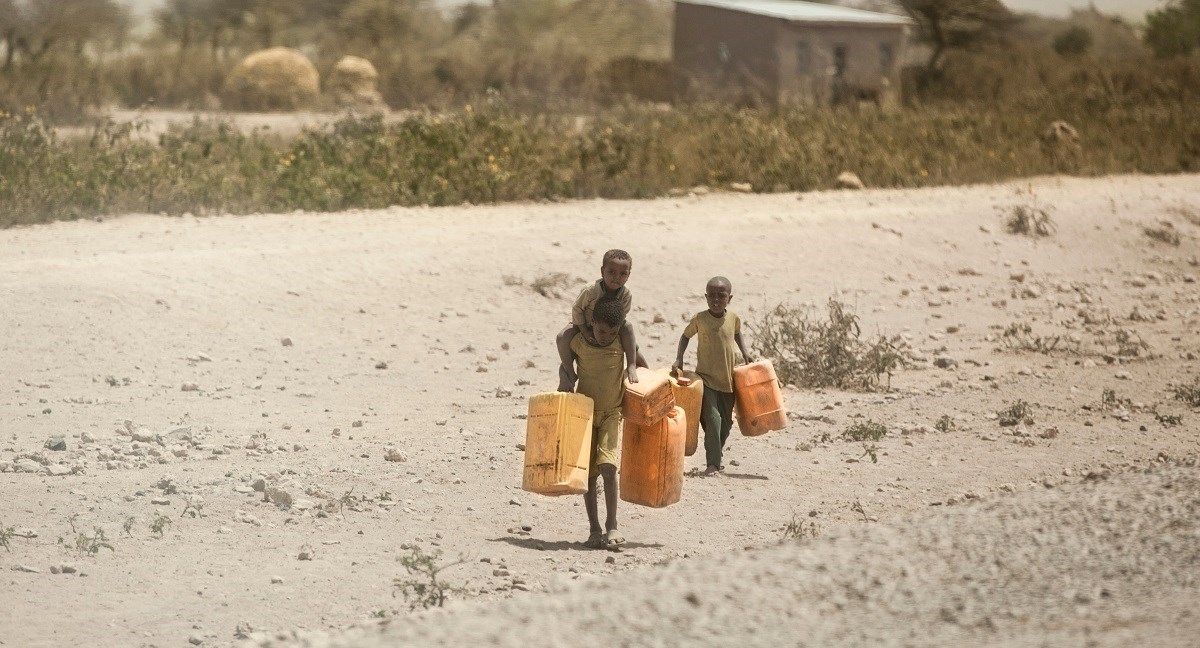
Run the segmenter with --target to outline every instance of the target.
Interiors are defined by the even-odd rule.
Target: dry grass
[[[863,337],[858,318],[846,305],[835,299],[829,299],[826,317],[820,319],[808,309],[781,304],[766,312],[758,321],[747,323],[754,334],[753,349],[760,355],[774,359],[776,371],[781,382],[807,388],[834,387],[869,391],[881,386],[880,380],[886,378],[885,387],[889,385],[892,373],[904,365],[903,343],[899,337],[888,338],[882,335]]]

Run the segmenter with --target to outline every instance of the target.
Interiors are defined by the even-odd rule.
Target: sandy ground
[[[408,628],[408,606],[393,586],[411,545],[461,562],[442,573],[457,592],[449,613],[495,618],[495,599],[529,600],[523,619],[564,612],[547,602],[628,571],[603,589],[618,597],[622,582],[644,594],[676,571],[701,571],[741,550],[786,568],[810,548],[774,547],[793,516],[821,529],[813,548],[875,542],[934,518],[953,528],[972,528],[971,512],[1008,501],[1055,533],[1048,488],[1197,455],[1198,414],[1172,398],[1168,387],[1198,378],[1200,176],[1047,179],[1009,186],[767,195],[719,194],[640,202],[609,201],[181,219],[133,215],[98,222],[60,223],[0,232],[0,529],[15,529],[0,557],[0,644],[12,646],[220,646],[368,624],[380,616],[418,639],[460,619],[436,614]],[[687,477],[681,503],[658,511],[623,504],[619,515],[629,544],[622,553],[583,550],[586,525],[580,498],[545,498],[519,491],[526,397],[555,386],[553,334],[564,324],[577,284],[548,299],[529,286],[554,271],[593,281],[604,249],[620,246],[632,252],[635,329],[651,364],[667,365],[686,318],[703,307],[706,278],[722,273],[734,283],[733,309],[749,321],[776,302],[822,305],[832,295],[856,306],[866,331],[906,335],[916,360],[893,378],[890,393],[785,390],[793,422],[787,431],[731,440],[724,478]],[[1051,594],[1026,583],[1030,621],[1005,615],[981,636],[996,644],[1056,643],[1036,598]],[[1054,237],[1038,240],[1004,233],[1002,219],[1030,185],[1059,227]],[[1037,335],[1061,335],[1080,351],[1021,352],[1004,349],[999,334],[1012,322],[1028,322]],[[856,443],[816,441],[866,417],[889,426],[873,464]],[[926,643],[886,624],[865,634],[816,634],[832,643]],[[1100,587],[1123,593],[1106,611],[1148,588],[1141,571],[1114,568]],[[1019,398],[1033,404],[1033,425],[1001,428],[994,412]],[[1181,645],[1179,615],[1165,608],[1152,617],[1158,645]],[[914,529],[919,545],[891,544],[897,557],[918,549],[944,558],[956,545]],[[1196,601],[1196,582],[1171,578],[1151,600]],[[1153,357],[1115,357],[1119,329],[1146,340]],[[1141,230],[1167,219],[1183,237],[1179,247],[1153,241]],[[1100,505],[1061,523],[1062,534],[1085,534]],[[1168,568],[1195,565],[1197,535],[1177,537],[1182,554]],[[1178,470],[1183,502],[1195,503],[1195,473]],[[1152,544],[1129,544],[1130,555],[1161,556]],[[1182,416],[1181,425],[1162,425],[1154,412]],[[948,433],[933,429],[943,415],[956,424]],[[1171,520],[1147,509],[1147,526]],[[1106,388],[1119,400],[1101,410]],[[44,447],[63,436],[65,451]]]

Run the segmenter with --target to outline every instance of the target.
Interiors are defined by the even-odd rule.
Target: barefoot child
[[[624,306],[617,297],[606,296],[595,303],[589,336],[577,335],[570,341],[570,350],[579,371],[570,370],[570,375],[578,377],[578,386],[566,375],[561,375],[559,391],[569,392],[573,390],[594,400],[593,425],[593,442],[585,503],[590,529],[586,546],[590,548],[615,547],[624,542],[617,530],[616,510],[618,495],[617,472],[617,445],[622,416],[621,407],[624,393],[623,374],[625,353],[618,335],[624,321]],[[603,477],[607,518],[603,529],[598,519],[597,479]]]
[[[706,299],[709,309],[694,315],[678,342],[677,358],[672,368],[682,370],[685,352],[691,337],[698,336],[696,372],[703,380],[704,388],[700,420],[703,429],[707,468],[704,474],[711,475],[723,469],[722,454],[732,426],[734,405],[733,368],[735,364],[734,344],[747,364],[753,361],[742,339],[740,318],[726,308],[732,300],[732,284],[724,277],[718,276],[711,278],[706,287]]]
[[[600,299],[608,297],[618,300],[622,308],[622,319],[630,313],[632,302],[631,292],[625,286],[631,273],[632,259],[628,252],[613,248],[605,253],[602,260],[601,279],[584,289],[576,300],[572,310],[572,323],[557,336],[556,342],[560,357],[560,377],[573,383],[576,378],[572,368],[572,341],[581,335],[587,341],[594,344],[591,327],[593,320],[595,306]],[[628,322],[623,322],[619,334],[625,358],[625,373],[629,382],[637,382],[636,367],[637,349],[632,328]]]

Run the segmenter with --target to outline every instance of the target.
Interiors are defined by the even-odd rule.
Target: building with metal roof
[[[882,106],[898,105],[900,98],[900,66],[911,20],[906,17],[834,5],[788,0],[675,0],[673,58],[679,86],[685,94],[777,103],[826,104],[868,100]]]

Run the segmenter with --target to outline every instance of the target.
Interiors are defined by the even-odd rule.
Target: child
[[[572,310],[572,323],[557,336],[556,342],[560,357],[560,377],[572,383],[577,379],[572,369],[572,342],[575,337],[582,336],[589,342],[594,344],[591,327],[595,305],[601,298],[610,297],[618,300],[623,310],[622,319],[630,313],[632,302],[631,292],[625,286],[631,273],[632,259],[628,252],[613,248],[605,253],[602,260],[601,279],[584,289],[576,300]],[[628,322],[623,322],[619,334],[625,358],[625,373],[629,382],[636,383],[637,349],[632,328]]]
[[[585,545],[590,548],[615,548],[624,542],[617,530],[616,508],[618,496],[617,473],[617,450],[624,386],[622,381],[625,355],[618,335],[624,321],[625,307],[619,298],[605,295],[594,304],[589,336],[577,335],[570,342],[570,349],[578,366],[578,372],[569,372],[578,377],[577,392],[593,398],[593,443],[585,503],[590,529],[589,537]],[[603,476],[607,518],[603,531],[598,520],[597,479]],[[566,375],[561,375],[559,391],[570,392],[575,385]]]
[[[733,385],[733,368],[735,364],[734,343],[747,364],[752,361],[742,339],[740,318],[726,308],[732,300],[732,284],[724,277],[718,276],[710,279],[706,287],[706,299],[709,309],[695,315],[685,329],[679,341],[674,369],[682,370],[685,352],[691,337],[698,336],[696,372],[704,382],[704,389],[700,420],[703,429],[707,468],[703,474],[711,475],[723,470],[722,453],[733,423],[732,416],[735,399]]]

